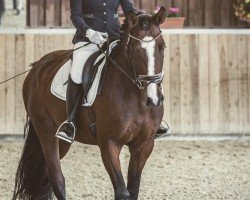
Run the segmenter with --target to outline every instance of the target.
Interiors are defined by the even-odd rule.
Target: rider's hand
[[[86,36],[92,43],[97,44],[101,44],[105,42],[106,40],[101,34],[100,32],[92,30],[93,29],[88,29],[86,32]]]

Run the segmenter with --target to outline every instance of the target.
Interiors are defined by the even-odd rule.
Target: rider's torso
[[[120,34],[120,24],[118,16],[118,8],[120,4],[120,0],[82,0],[83,2],[82,13],[83,11],[83,17],[87,25],[92,29],[101,32],[106,32],[110,35],[108,36],[114,38],[119,38]],[[74,43],[85,40],[87,38],[84,38],[80,32],[81,31],[77,31],[77,32],[74,39]]]

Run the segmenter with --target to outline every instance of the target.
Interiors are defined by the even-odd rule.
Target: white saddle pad
[[[58,71],[53,80],[51,86],[51,93],[60,99],[66,101],[66,97],[67,83],[66,83],[68,79],[72,64],[72,60],[68,60]],[[103,68],[105,64],[105,58],[102,63],[98,66],[98,69],[94,80],[91,86],[87,95],[87,102],[86,102],[81,106],[92,106],[96,97],[102,72]],[[111,53],[113,49],[117,44],[118,40],[113,42],[110,45],[109,52]],[[96,59],[95,64],[106,55],[102,54]]]

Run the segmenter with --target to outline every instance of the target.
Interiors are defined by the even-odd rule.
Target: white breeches
[[[83,46],[89,42],[79,42],[74,45],[74,49],[78,48],[78,47],[82,46],[81,48],[73,52],[73,60],[72,67],[70,73],[71,78],[74,82],[78,84],[82,83],[82,74],[84,66],[87,60],[91,55],[99,50],[96,44],[88,44],[87,46]]]

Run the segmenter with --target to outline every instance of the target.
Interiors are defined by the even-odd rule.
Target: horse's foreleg
[[[115,195],[115,199],[118,200],[126,200],[130,199],[129,196],[123,177],[121,170],[120,162],[119,157],[121,149],[121,147],[120,147],[115,144],[111,142],[108,142],[110,143],[100,145],[101,153],[103,162],[106,169],[109,174],[110,177],[114,188]]]
[[[147,160],[151,153],[153,149],[154,143],[154,138],[151,139],[147,141],[148,142],[140,146],[132,147],[134,146],[129,147],[129,149],[131,154],[130,163],[129,161],[128,180],[128,190],[130,194],[130,199],[132,200],[136,200],[138,199],[140,183],[141,178],[141,174]]]

